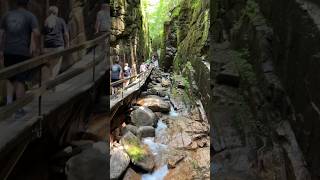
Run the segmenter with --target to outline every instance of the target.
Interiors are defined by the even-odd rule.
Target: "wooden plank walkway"
[[[126,99],[133,94],[139,91],[142,86],[146,83],[146,81],[150,75],[152,70],[145,76],[137,78],[134,82],[133,82],[128,86],[132,86],[128,88],[123,92],[123,97],[121,93],[116,96],[111,97],[110,100],[110,107],[111,111],[120,104]]]
[[[103,61],[95,66],[95,81],[93,81],[93,71],[94,70],[90,69],[75,77],[57,86],[55,92],[50,91],[42,96],[42,114],[44,117],[55,111],[58,108],[78,95],[82,93],[87,91],[95,85],[95,83],[99,81],[99,79],[104,78],[107,68],[107,62]],[[0,154],[7,151],[7,148],[15,145],[16,144],[23,143],[29,141],[36,134],[35,129],[39,124],[38,111],[38,99],[35,99],[29,104],[25,108],[28,112],[23,118],[19,119],[9,118],[0,122]],[[82,60],[78,62],[73,66],[65,72],[63,74],[84,66],[93,61],[93,54],[86,54]],[[102,55],[96,57],[103,58]],[[43,120],[45,121],[45,117]]]

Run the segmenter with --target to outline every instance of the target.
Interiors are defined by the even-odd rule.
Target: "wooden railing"
[[[122,79],[118,81],[111,83],[110,88],[111,88],[120,84],[121,84],[121,88],[119,93],[118,91],[118,94],[121,93],[121,98],[125,97],[124,96],[124,91],[135,85],[139,84],[139,88],[140,88],[142,84],[140,83],[143,81],[148,77],[149,77],[150,73],[152,72],[153,68],[151,68],[146,71],[139,74],[135,76],[130,77]],[[138,79],[138,82],[131,82],[128,86],[124,86],[124,84],[126,81],[130,81],[134,79]]]
[[[25,97],[17,100],[13,103],[3,107],[0,110],[0,121],[4,120],[9,117],[15,112],[26,105],[31,102],[36,98],[38,98],[38,115],[41,119],[42,113],[42,95],[50,89],[77,76],[82,73],[88,70],[88,69],[92,69],[93,77],[92,75],[92,80],[95,81],[95,66],[101,63],[104,59],[104,51],[97,59],[96,54],[96,50],[97,46],[103,43],[108,39],[109,33],[107,33],[93,40],[87,41],[81,44],[73,46],[57,52],[50,53],[36,57],[21,63],[0,70],[0,80],[4,80],[23,72],[36,69],[38,68],[39,72],[39,81],[38,88],[33,89],[28,92]],[[41,71],[41,67],[47,63],[53,58],[56,58],[68,55],[72,53],[93,48],[93,61],[89,63],[82,67],[76,68],[65,72],[58,76],[56,79],[48,81],[44,83],[41,81],[42,77]],[[104,45],[101,46],[104,47]]]

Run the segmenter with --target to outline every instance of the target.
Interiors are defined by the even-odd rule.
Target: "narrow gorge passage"
[[[210,80],[209,74],[210,66],[208,62],[209,36],[209,0],[142,0],[138,3],[131,1],[121,1],[113,0],[112,4],[113,8],[112,15],[113,19],[112,28],[111,59],[113,63],[119,59],[121,67],[127,62],[132,69],[134,74],[139,74],[139,67],[145,63],[155,67],[146,86],[141,89],[141,93],[137,99],[132,101],[129,106],[116,115],[113,121],[111,138],[110,179],[172,180],[177,179],[189,180],[198,179],[210,179],[210,141],[209,134],[210,130],[207,114]],[[159,67],[154,63],[154,59],[158,60]],[[121,97],[121,91],[118,96]]]

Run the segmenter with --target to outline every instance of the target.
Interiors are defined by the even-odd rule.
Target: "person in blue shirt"
[[[34,14],[27,10],[27,7],[29,3],[29,0],[17,0],[18,8],[8,12],[0,21],[0,63],[7,67],[26,61],[32,57],[39,55],[40,51],[40,34],[38,21]],[[7,87],[7,104],[12,104],[14,96],[18,99],[25,97],[26,87],[26,82],[31,81],[32,75],[31,77],[32,71],[26,71],[9,78],[6,85]],[[21,117],[26,113],[24,109],[20,109],[16,112],[16,116]]]
[[[112,83],[120,80],[122,77],[121,78],[122,72],[122,68],[119,64],[119,59],[118,56],[111,68],[111,81]],[[116,90],[117,91],[118,88],[121,84],[117,85],[116,84],[113,88],[113,89],[114,94]]]

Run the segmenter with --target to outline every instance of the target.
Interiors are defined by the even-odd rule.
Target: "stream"
[[[151,81],[141,96],[133,106],[137,107],[130,112],[130,118],[126,120],[127,124],[114,132],[116,137],[111,149],[123,149],[120,156],[111,153],[111,174],[111,178],[129,180],[129,179],[154,180],[187,179],[210,179],[210,149],[209,126],[208,122],[202,119],[199,108],[194,101],[186,100],[185,90],[183,86],[179,88],[175,84],[170,81],[171,77],[156,69],[151,76]],[[140,145],[134,153],[129,148],[131,139],[136,139]],[[139,153],[139,148],[148,153],[143,155],[142,159],[135,160],[135,155]],[[146,123],[150,117],[155,117],[156,121],[153,127]],[[128,154],[131,163],[128,163],[127,158]],[[123,165],[123,168],[112,168]]]
[[[161,157],[161,151],[165,151],[164,150],[169,147],[167,145],[155,142],[155,138],[151,137],[147,137],[142,140],[143,143],[147,145],[150,149],[154,156],[160,155]],[[142,180],[159,180],[164,179],[164,178],[169,172],[169,170],[167,164],[162,164],[160,168],[155,170],[153,173],[145,174],[142,175]],[[165,132],[166,134],[166,129],[169,127],[161,120],[163,119],[159,119],[157,124],[157,128],[155,130],[155,135],[156,137],[160,137],[164,135]],[[172,117],[178,117],[179,115],[174,109],[174,108],[171,104],[170,109],[169,116]]]

